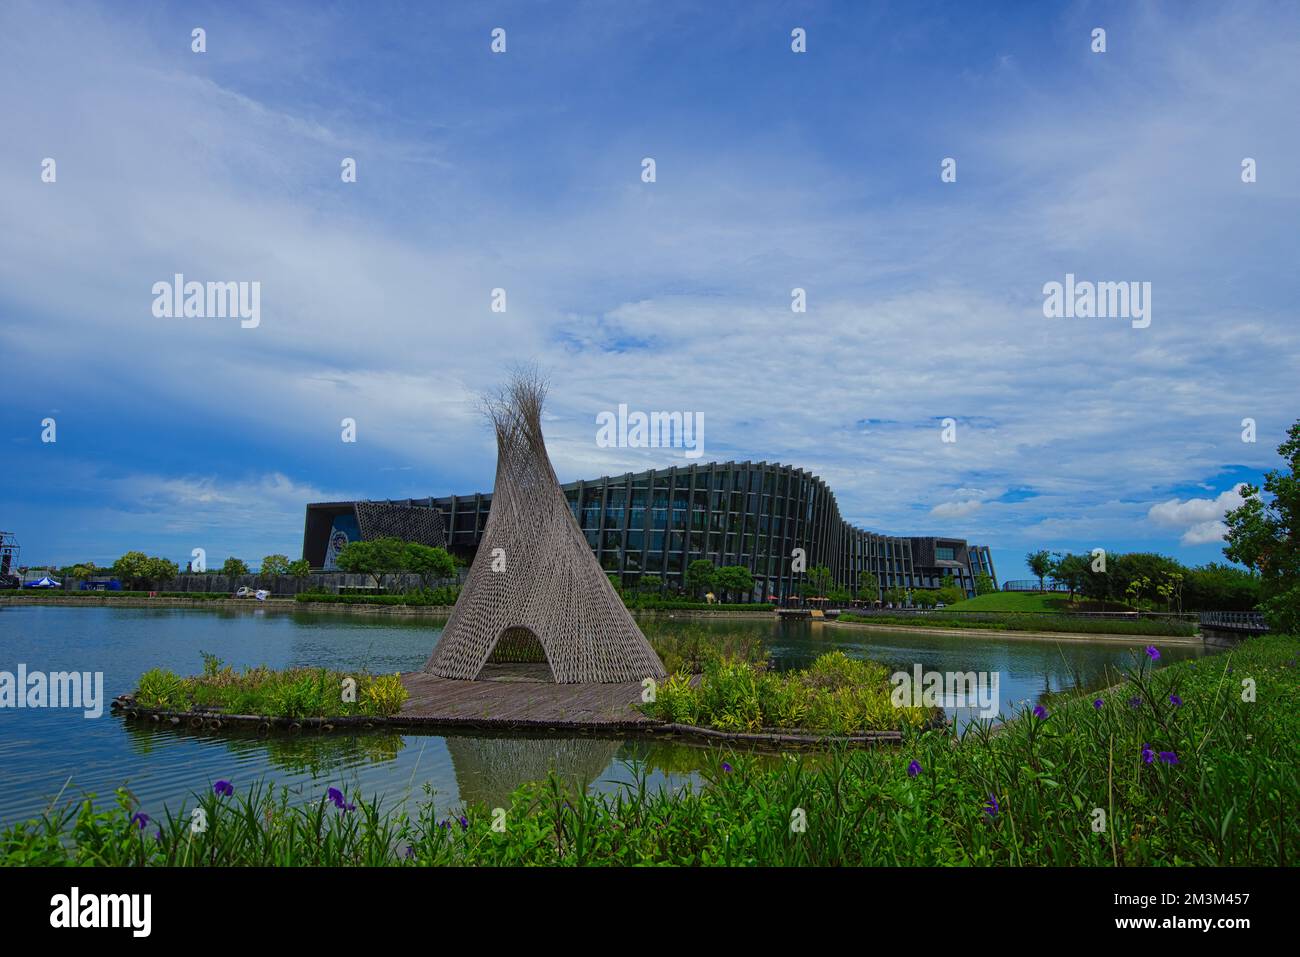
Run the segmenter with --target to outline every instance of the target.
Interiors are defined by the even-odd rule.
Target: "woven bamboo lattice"
[[[501,394],[485,403],[497,435],[498,463],[489,517],[472,566],[453,611],[423,671],[444,677],[469,680],[477,678],[504,634],[511,651],[498,657],[517,660],[530,632],[540,644],[554,680],[559,683],[614,683],[665,677],[664,667],[601,569],[574,518],[546,453],[540,422],[546,388],[535,372],[518,372]]]

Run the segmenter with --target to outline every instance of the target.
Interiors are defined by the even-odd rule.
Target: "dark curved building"
[[[950,582],[970,596],[979,573],[997,580],[989,549],[954,538],[884,536],[843,522],[834,495],[821,479],[803,470],[782,464],[731,462],[689,465],[568,483],[562,486],[573,514],[602,567],[630,587],[643,575],[655,574],[672,587],[681,587],[685,570],[696,559],[709,559],[716,565],[744,565],[754,574],[756,599],[793,597],[806,576],[792,571],[794,548],[804,548],[808,567],[828,565],[837,586],[852,588],[861,572],[874,574],[882,590],[893,586],[935,588]],[[414,513],[436,509],[446,530],[448,549],[468,559],[474,555],[487,520],[492,496],[488,493],[373,503],[349,502],[308,504],[303,555],[315,568],[327,567],[340,534],[369,538],[352,517],[376,503]]]

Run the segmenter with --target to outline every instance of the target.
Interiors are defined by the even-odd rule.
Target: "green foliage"
[[[1267,472],[1262,488],[1247,484],[1242,488],[1243,504],[1229,512],[1225,518],[1228,530],[1224,552],[1226,557],[1259,572],[1261,576],[1261,607],[1274,630],[1300,631],[1300,477],[1296,474],[1300,465],[1300,420],[1288,429],[1287,438],[1277,449],[1288,469]],[[1261,491],[1272,496],[1266,502]]]
[[[418,575],[424,588],[429,588],[433,581],[454,578],[457,573],[456,562],[449,552],[440,547],[434,547],[412,542],[404,545],[401,561],[401,567],[396,571],[407,572]]]
[[[404,572],[408,556],[408,543],[396,538],[384,537],[370,540],[348,542],[339,552],[336,558],[336,565],[339,570],[349,573],[364,574],[372,577],[375,587],[379,587],[382,575]]]
[[[202,675],[184,678],[162,669],[154,669],[141,676],[135,702],[144,709],[179,712],[214,710],[225,713],[290,718],[354,715],[392,715],[399,710],[407,695],[397,675],[373,675],[366,672],[349,673],[320,668],[293,668],[277,671],[262,666],[238,672],[212,655],[203,654],[204,667]],[[344,701],[345,678],[356,682],[355,701]]]
[[[953,584],[949,583],[940,587],[937,591],[935,596],[938,602],[951,606],[963,601],[966,597],[962,590]]]
[[[831,570],[826,565],[815,565],[807,570],[807,581],[801,589],[801,593],[806,597],[829,597],[828,592],[831,586],[832,576]]]
[[[274,554],[263,557],[259,570],[259,575],[287,575],[290,563],[288,557],[282,554]]]
[[[1050,574],[1052,566],[1052,558],[1047,550],[1030,551],[1025,558],[1026,565],[1039,580],[1041,590],[1043,589],[1045,577]]]
[[[751,594],[754,582],[751,572],[745,566],[739,565],[718,567],[716,575],[716,585],[724,594],[728,598]]]
[[[248,566],[243,560],[233,556],[226,559],[221,568],[221,574],[230,577],[235,577],[244,576],[250,574]]]
[[[694,684],[684,680],[685,670],[658,688],[655,701],[646,705],[646,711],[654,717],[735,732],[757,732],[767,730],[799,730],[841,735],[903,727],[921,727],[934,716],[922,709],[893,707],[886,668],[878,663],[852,659],[837,651],[820,656],[808,670],[780,673],[769,671],[764,663],[726,655],[704,655],[702,680]]]
[[[864,572],[859,573],[858,582],[857,596],[860,600],[869,601],[875,601],[880,593],[879,581],[876,576],[869,572]]]
[[[626,789],[585,794],[555,776],[519,787],[506,808],[507,829],[497,833],[489,807],[470,804],[459,818],[440,818],[429,801],[410,815],[348,794],[354,810],[338,809],[326,799],[294,807],[288,794],[255,782],[224,798],[207,788],[191,802],[204,810],[209,827],[194,834],[188,810],[142,806],[124,789],[114,807],[97,812],[89,796],[0,831],[0,865],[245,866],[613,865],[748,866],[1293,866],[1300,841],[1300,816],[1292,812],[1300,786],[1300,688],[1295,679],[1300,639],[1272,635],[1248,640],[1234,651],[1156,670],[1137,667],[1094,708],[1090,696],[1053,703],[1045,720],[1022,715],[997,733],[977,723],[956,738],[950,730],[904,731],[903,746],[772,759],[718,749],[698,789],[652,788],[643,766]],[[805,809],[807,831],[791,832],[791,812]],[[1096,806],[1106,811],[1106,828],[1098,834],[1090,827]],[[1256,701],[1242,702],[1242,678],[1256,682]],[[683,723],[696,723],[688,698],[678,695]],[[131,821],[141,810],[153,817],[145,829]],[[1158,759],[1160,751],[1177,755],[1176,765]],[[840,666],[829,663],[821,674],[837,675]]]
[[[310,577],[311,567],[307,559],[298,559],[288,563],[284,573],[296,579],[301,580]]]
[[[997,588],[993,578],[989,574],[981,572],[975,578],[975,591],[977,597],[987,594],[993,594],[997,592]]]
[[[766,664],[767,653],[761,640],[748,632],[731,630],[716,632],[699,625],[690,625],[684,628],[658,629],[651,627],[643,629],[654,650],[670,674],[681,672],[692,674],[702,673],[709,662],[729,658],[753,664]]]
[[[691,562],[687,568],[685,577],[686,589],[689,594],[699,600],[703,600],[706,593],[712,590],[715,585],[717,573],[713,562],[706,559],[699,559]]]

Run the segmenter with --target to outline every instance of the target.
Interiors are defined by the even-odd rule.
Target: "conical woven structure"
[[[495,428],[498,447],[497,471],[488,521],[467,580],[438,643],[423,670],[447,678],[475,680],[489,659],[517,660],[539,641],[554,679],[558,683],[625,682],[664,677],[665,669],[596,560],[575,520],[546,453],[540,422],[546,387],[535,373],[521,372],[487,408]]]

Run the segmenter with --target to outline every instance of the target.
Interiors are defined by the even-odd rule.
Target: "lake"
[[[468,735],[400,735],[389,732],[271,735],[198,732],[118,719],[108,709],[108,699],[134,689],[140,673],[157,666],[188,675],[202,670],[201,652],[213,653],[238,668],[262,664],[276,668],[309,665],[378,672],[410,671],[421,667],[441,632],[442,620],[265,610],[29,606],[0,606],[0,670],[104,672],[104,715],[87,720],[80,710],[0,708],[0,825],[40,814],[61,791],[61,802],[92,793],[107,804],[118,787],[128,788],[147,813],[157,817],[166,805],[175,811],[220,778],[241,788],[261,778],[288,789],[293,801],[317,801],[331,785],[350,796],[383,797],[385,808],[407,801],[409,810],[430,797],[444,814],[469,800],[502,807],[517,784],[545,777],[549,767],[593,790],[610,791],[627,784],[643,769],[652,787],[685,788],[716,769],[723,756],[709,748],[644,740]],[[926,670],[999,672],[1002,706],[1035,703],[1048,694],[1109,686],[1144,643],[1001,639],[971,634],[952,637],[875,631],[766,618],[699,622],[647,618],[641,624],[647,634],[690,626],[716,631],[743,631],[762,637],[778,668],[801,667],[833,648],[909,672],[918,663]],[[1199,645],[1163,646],[1161,664],[1205,654]]]

